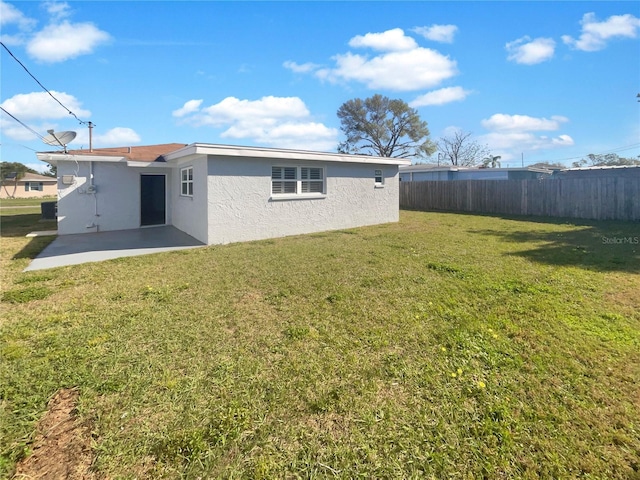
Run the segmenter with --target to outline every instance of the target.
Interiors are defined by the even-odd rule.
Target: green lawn
[[[546,478],[639,479],[640,473],[640,225],[635,223],[589,222],[572,223],[535,218],[510,218],[403,211],[397,224],[166,253],[29,273],[20,273],[39,246],[20,236],[3,237],[0,262],[3,272],[0,332],[0,477],[10,475],[16,461],[28,453],[37,420],[43,415],[48,400],[59,388],[76,386],[80,393],[78,412],[81,421],[91,426],[95,457],[93,466],[99,478]]]

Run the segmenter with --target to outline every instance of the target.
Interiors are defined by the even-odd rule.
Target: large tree
[[[399,99],[389,99],[388,97],[377,94],[372,97],[365,99],[353,99],[346,102],[340,107],[337,113],[341,123],[341,130],[346,136],[346,140],[338,145],[338,150],[342,153],[363,153],[386,157],[409,158],[430,156],[435,150],[435,146],[429,139],[430,134],[426,121],[421,120],[416,109],[410,108],[407,103]]]
[[[489,156],[489,151],[487,147],[480,144],[471,138],[471,133],[460,130],[456,130],[452,135],[440,138],[436,143],[439,154],[442,154],[444,161],[454,166],[471,166],[476,165],[483,158]]]
[[[0,176],[3,181],[7,176],[16,173],[18,178],[22,178],[25,173],[29,173],[38,174],[36,170],[32,169],[21,163],[17,162],[8,162],[4,161],[0,163]]]

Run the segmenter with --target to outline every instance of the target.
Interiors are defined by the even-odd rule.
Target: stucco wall
[[[210,158],[208,162],[209,201],[208,206],[208,244],[217,244],[277,237],[398,221],[399,212],[398,166],[367,164],[360,164],[282,161],[271,161],[263,159],[230,159]],[[326,198],[278,200],[271,196],[271,169],[272,165],[287,166],[323,166],[326,173]],[[382,169],[385,177],[384,188],[375,188],[374,169]]]
[[[208,244],[207,214],[207,162],[206,158],[199,158],[195,160],[184,160],[178,163],[176,168],[174,168],[173,173],[171,201],[170,201],[172,213],[172,224],[176,227],[200,241]],[[181,196],[181,169],[189,166],[193,166],[193,197]]]
[[[167,190],[171,192],[171,168],[132,168],[123,163],[115,163],[93,162],[93,183],[96,188],[96,193],[88,193],[87,188],[90,183],[90,162],[77,162],[58,161],[58,233],[62,235],[66,234],[87,233],[101,231],[132,229],[140,227],[140,174],[162,174],[167,176]],[[74,175],[73,185],[64,185],[61,180],[63,175]],[[171,224],[171,211],[167,204],[167,223]]]

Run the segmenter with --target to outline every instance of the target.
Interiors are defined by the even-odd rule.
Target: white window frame
[[[273,165],[271,176],[271,198],[275,200],[312,198],[322,198],[326,197],[326,169],[322,166],[294,165]],[[277,188],[274,188],[275,184],[279,184]]]
[[[380,188],[384,187],[384,173],[383,169],[375,169],[374,172],[374,183],[376,188]]]
[[[187,197],[193,197],[193,177],[194,179],[193,170],[193,166],[189,166],[180,169],[180,196]],[[185,172],[186,174],[186,180],[185,177]],[[185,191],[185,186],[186,188],[186,194]]]
[[[25,182],[25,191],[43,191],[43,182],[38,182],[29,181]]]

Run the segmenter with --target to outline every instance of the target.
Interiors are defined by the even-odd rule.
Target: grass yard
[[[640,227],[639,223],[579,222],[403,211],[397,224],[166,253],[35,272],[20,273],[40,246],[19,235],[27,227],[3,228],[0,266],[3,272],[0,333],[0,477],[11,475],[17,461],[31,453],[37,423],[46,411],[48,401],[60,388],[78,388],[77,421],[90,430],[95,478],[531,478],[640,479]]]

